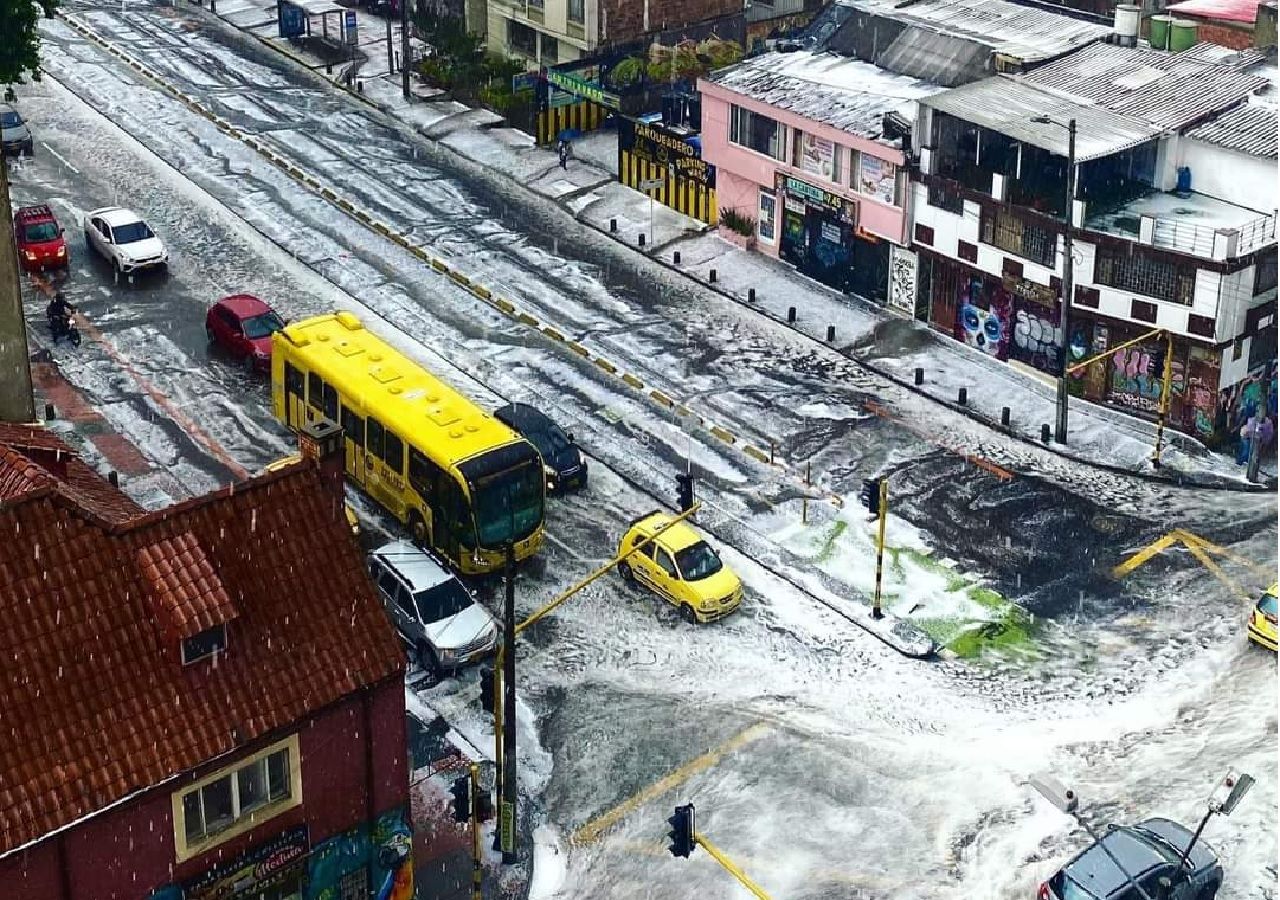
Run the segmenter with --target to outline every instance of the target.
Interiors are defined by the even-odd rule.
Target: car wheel
[[[440,665],[437,657],[434,651],[428,644],[423,643],[418,645],[416,655],[416,660],[420,668],[431,676],[434,680],[439,681],[442,676]]]
[[[206,335],[208,344],[212,345],[217,343],[215,333],[212,328],[206,325]]]
[[[681,607],[681,614],[683,619],[688,623],[692,625],[698,624],[696,613],[691,605],[686,604]]]
[[[123,274],[118,260],[113,258],[111,262],[113,273],[113,277],[115,285],[119,285]]]
[[[1215,881],[1208,884],[1199,895],[1198,900],[1215,900],[1217,894],[1220,887],[1220,882]]]
[[[241,365],[244,371],[248,375],[252,375],[256,372],[255,360],[253,355],[250,353],[242,357],[241,361]]]
[[[635,575],[630,565],[626,562],[620,562],[618,565],[618,571],[623,581],[629,584],[635,584]]]

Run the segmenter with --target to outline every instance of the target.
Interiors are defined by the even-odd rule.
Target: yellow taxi
[[[1247,628],[1248,638],[1261,646],[1273,651],[1277,651],[1277,597],[1280,584],[1273,584],[1258,600],[1250,616]]]
[[[672,525],[655,538],[637,549],[637,545],[672,521],[673,517],[657,511],[634,520],[620,543],[618,556],[629,555],[617,566],[621,575],[628,583],[641,583],[675,606],[689,623],[706,623],[720,619],[738,608],[742,600],[742,584],[738,577],[724,565],[716,551],[691,527],[682,521]]]
[[[263,472],[275,472],[299,462],[301,458],[301,454],[294,454],[275,460],[264,467]],[[356,513],[349,503],[344,503],[345,514],[353,535],[358,537],[360,533],[359,521]]]

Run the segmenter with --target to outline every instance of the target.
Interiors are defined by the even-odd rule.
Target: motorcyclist
[[[59,291],[47,307],[46,313],[50,323],[55,343],[61,337],[69,334],[71,329],[72,315],[77,311],[75,306],[66,299],[63,293]]]

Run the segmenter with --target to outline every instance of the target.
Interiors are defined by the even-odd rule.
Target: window
[[[435,478],[435,473],[439,471],[437,466],[428,458],[415,448],[411,447],[409,453],[409,467],[408,476],[411,485],[418,494],[428,499],[431,495],[431,488]]]
[[[837,146],[832,142],[804,132],[796,131],[794,157],[794,165],[801,170],[818,176],[828,181],[839,181],[839,168],[837,158]]]
[[[769,117],[732,105],[730,120],[730,141],[736,144],[779,160],[785,160],[785,147],[782,137],[782,125]]]
[[[387,466],[398,475],[402,475],[404,471],[404,445],[401,439],[389,430],[385,430],[383,451],[381,457]]]
[[[757,222],[759,239],[770,244],[774,243],[776,239],[776,195],[772,192],[761,189],[759,193]]]
[[[1188,333],[1202,337],[1213,338],[1215,331],[1215,322],[1213,318],[1194,314],[1190,314],[1188,322]]]
[[[190,664],[225,650],[227,645],[225,626],[220,624],[183,640],[181,645],[182,661],[184,665]]]
[[[381,458],[383,453],[384,435],[384,430],[382,425],[371,417],[366,420],[366,440],[365,447],[367,453],[372,454],[377,458]]]
[[[555,65],[558,61],[558,43],[556,39],[545,34],[540,34],[540,40],[541,44],[540,61],[548,65]]]
[[[861,153],[859,182],[857,186],[859,192],[889,205],[896,205],[896,195],[897,165],[866,153]]]
[[[396,604],[403,614],[411,620],[417,619],[418,617],[415,611],[412,595],[404,586],[397,584],[393,582],[393,588],[390,594],[395,600]]]
[[[1192,267],[1171,262],[1168,257],[1136,252],[1129,248],[1120,249],[1100,247],[1097,254],[1095,279],[1096,283],[1171,302],[1190,305],[1194,292],[1196,270]]]
[[[537,33],[533,28],[513,20],[507,20],[507,42],[509,47],[514,53],[522,55],[528,58],[535,58],[537,51],[536,47]]]
[[[930,179],[928,186],[927,201],[929,205],[954,214],[963,214],[963,198],[959,193],[948,186],[946,182],[936,179]]]
[[[585,23],[585,0],[568,0],[567,15],[568,22],[581,25]]]
[[[310,407],[318,411],[322,409],[323,403],[324,381],[314,372],[308,374],[308,385],[307,402]]]
[[[679,578],[678,571],[669,553],[665,550],[659,549],[655,556],[655,560],[659,567],[671,578]]]
[[[676,553],[676,558],[681,572],[687,581],[698,581],[709,577],[722,570],[722,563],[717,553],[704,541],[700,541]]]
[[[222,842],[301,802],[301,784],[298,775],[299,743],[295,735],[229,767],[222,770],[173,795],[173,804],[178,861],[206,851],[212,844]]]
[[[324,382],[323,387],[323,407],[324,415],[331,421],[335,423],[338,421],[339,413],[339,399],[337,389],[330,385]]]
[[[934,228],[917,223],[914,227],[914,240],[918,243],[932,246],[935,235]]]
[[[341,411],[341,423],[347,439],[359,445],[363,444],[365,425],[364,419],[344,406]]]
[[[1253,290],[1253,296],[1257,296],[1277,287],[1277,253],[1274,249],[1262,252],[1256,259],[1255,266],[1255,276]]]
[[[985,212],[981,221],[981,241],[990,244],[1045,266],[1053,266],[1056,252],[1057,236],[1055,232],[1042,228],[1003,209],[998,209],[992,212]]]
[[[285,382],[286,392],[294,395],[300,398],[304,395],[304,379],[301,371],[291,364],[286,362],[285,365]]]
[[[1140,321],[1155,324],[1157,316],[1157,308],[1155,303],[1133,299],[1131,302],[1131,317]]]
[[[962,259],[976,265],[978,257],[978,250],[977,245],[962,240],[958,240],[958,244],[957,255]]]

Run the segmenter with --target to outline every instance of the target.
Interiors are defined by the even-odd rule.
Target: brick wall
[[[1208,42],[1233,49],[1246,49],[1254,46],[1254,39],[1253,30],[1250,26],[1236,25],[1231,25],[1203,20],[1198,20],[1197,40],[1204,42]]]
[[[600,41],[605,44],[631,41],[646,33],[644,26],[646,4],[648,8],[649,33],[680,27],[718,18],[743,14],[744,0],[600,0]]]

